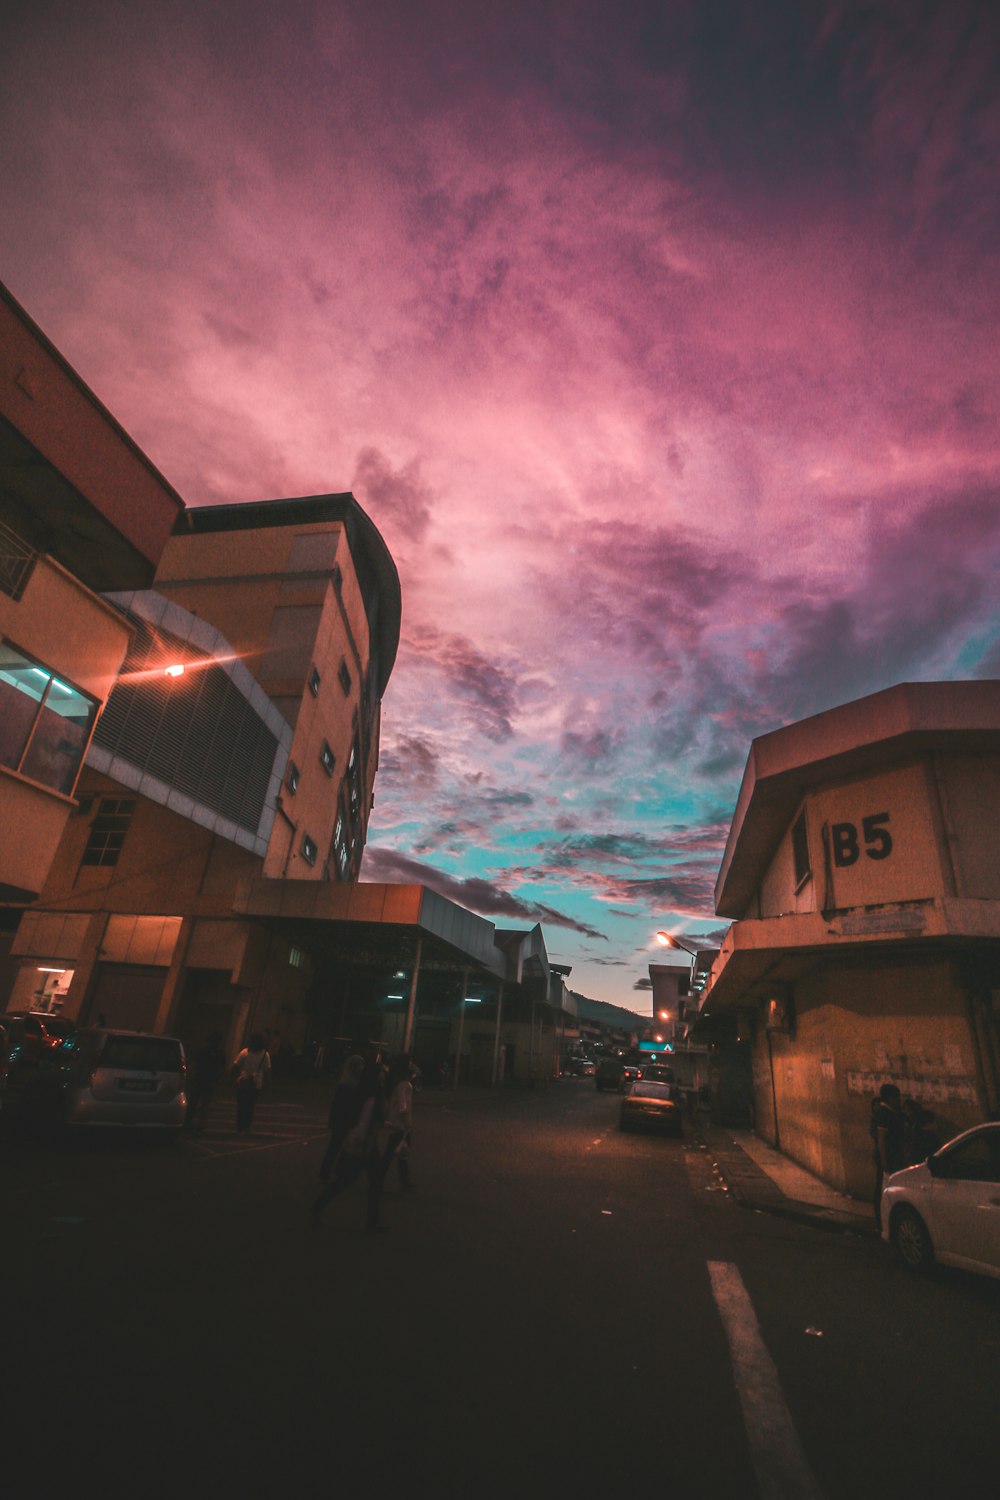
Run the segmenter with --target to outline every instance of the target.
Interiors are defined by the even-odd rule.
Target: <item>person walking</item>
[[[313,1228],[322,1228],[324,1210],[331,1200],[356,1182],[363,1174],[367,1175],[368,1190],[367,1197],[366,1230],[370,1233],[380,1232],[379,1213],[381,1185],[379,1139],[385,1112],[385,1104],[378,1058],[366,1062],[358,1087],[355,1100],[356,1111],[332,1168],[329,1180],[321,1189],[313,1203],[311,1221]]]
[[[248,1133],[252,1123],[258,1096],[270,1077],[270,1060],[264,1037],[256,1031],[234,1060],[233,1067],[236,1089],[236,1129],[238,1133]]]
[[[328,1182],[332,1175],[336,1160],[351,1128],[356,1123],[360,1107],[359,1090],[364,1069],[364,1058],[358,1054],[353,1054],[346,1059],[335,1085],[328,1116],[329,1140],[320,1168],[320,1177],[323,1182]]]
[[[888,1083],[881,1086],[877,1099],[873,1101],[870,1126],[876,1175],[874,1198],[874,1211],[876,1223],[881,1231],[881,1201],[883,1181],[886,1176],[903,1168],[906,1164],[903,1115],[900,1090],[895,1084]]]
[[[401,1187],[405,1190],[410,1187],[410,1157],[412,1126],[412,1107],[413,1095],[412,1074],[413,1064],[408,1054],[401,1054],[391,1066],[386,1082],[386,1124],[388,1132],[379,1167],[382,1186],[395,1157]]]
[[[200,1136],[204,1131],[208,1111],[216,1089],[226,1070],[226,1056],[221,1032],[216,1029],[196,1055],[189,1076],[187,1092],[188,1106],[184,1128]]]

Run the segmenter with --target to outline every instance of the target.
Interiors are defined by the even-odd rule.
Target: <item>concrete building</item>
[[[4,833],[0,848],[0,901],[13,904],[13,915],[0,909],[0,967],[3,971],[17,907],[41,892],[74,806],[74,793],[92,733],[132,640],[130,624],[101,594],[109,590],[147,587],[183,502],[8,292],[0,284],[0,812]]]
[[[39,899],[22,917],[10,951],[19,964],[9,1008],[39,1003],[38,975],[61,972],[60,1006],[74,1018],[181,1034],[190,1047],[218,1028],[234,1042],[251,1026],[267,1026],[299,1045],[304,1031],[314,955],[237,909],[240,890],[257,878],[274,887],[356,880],[366,835],[378,755],[380,701],[395,655],[399,623],[399,582],[385,545],[351,495],[184,511],[164,549],[154,588],[108,594],[106,603],[131,630],[132,644],[91,743],[77,789],[78,808],[66,827]]]
[[[902,684],[763,736],[752,744],[716,888],[716,912],[734,920],[702,996],[699,1031],[726,1025],[752,1076],[755,1129],[761,1137],[836,1187],[861,1198],[872,1190],[869,1100],[887,1080],[934,1111],[942,1138],[998,1113],[1000,1095],[1000,681]]]

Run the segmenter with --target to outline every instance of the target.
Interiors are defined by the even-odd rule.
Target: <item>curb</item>
[[[729,1151],[719,1151],[696,1125],[694,1135],[711,1157],[716,1173],[734,1202],[741,1208],[765,1213],[829,1232],[854,1234],[860,1237],[879,1238],[879,1233],[873,1221],[869,1221],[850,1211],[840,1210],[789,1198],[782,1191],[735,1142]]]

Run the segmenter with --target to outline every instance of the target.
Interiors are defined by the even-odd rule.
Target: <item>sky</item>
[[[712,891],[753,736],[901,681],[1000,677],[998,364],[1000,360],[1000,6],[956,0],[616,0],[615,5],[554,0],[334,0],[15,3],[0,22],[0,278],[190,505],[352,490],[382,532],[401,572],[401,648],[383,706],[382,754],[362,879],[421,881],[505,928],[542,924],[548,954],[578,992],[643,1012],[659,927],[693,944],[721,933]]]

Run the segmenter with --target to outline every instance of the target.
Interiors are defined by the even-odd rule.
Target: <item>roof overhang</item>
[[[424,886],[365,882],[349,883],[256,879],[242,884],[232,907],[236,915],[256,919],[285,936],[287,940],[330,959],[369,966],[385,966],[399,960],[412,961],[415,938],[421,938],[421,969],[457,972],[467,970],[482,978],[501,982],[508,977],[507,955],[495,944],[495,925]]]
[[[763,735],[752,742],[715,890],[716,912],[722,917],[738,918],[746,911],[779,842],[807,791],[836,779],[870,771],[931,750],[1000,751],[1000,681],[904,683]]]
[[[701,1001],[701,1015],[755,1004],[772,987],[792,983],[818,967],[836,961],[862,962],[892,956],[904,959],[946,949],[962,952],[987,949],[1000,957],[1000,903],[983,900],[944,898],[872,909],[840,912],[828,919],[819,913],[794,914],[768,919],[748,919],[731,925]]]

